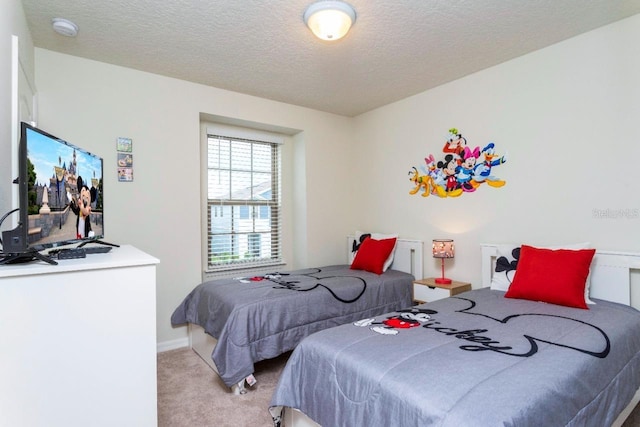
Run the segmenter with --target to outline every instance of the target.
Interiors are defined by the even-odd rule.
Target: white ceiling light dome
[[[343,1],[327,0],[322,0],[311,4],[306,10],[303,17],[305,23],[314,34],[320,39],[332,41],[339,39],[346,35],[350,28],[356,20],[356,13],[353,7]]]
[[[69,37],[73,37],[77,36],[78,30],[78,26],[73,22],[63,18],[53,18],[52,23],[53,29],[59,34]]]

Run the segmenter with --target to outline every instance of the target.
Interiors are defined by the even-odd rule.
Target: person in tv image
[[[80,175],[77,180],[77,185],[79,194],[79,198],[77,200],[74,196],[70,202],[70,209],[77,215],[76,224],[76,237],[79,239],[89,237],[93,237],[94,234],[91,228],[90,218],[91,210],[91,205],[95,198],[94,194],[83,181]]]

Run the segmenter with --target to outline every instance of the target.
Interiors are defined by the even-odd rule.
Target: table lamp
[[[439,284],[451,284],[452,280],[448,278],[445,278],[444,271],[444,258],[454,258],[454,241],[450,239],[434,239],[432,246],[433,257],[441,259],[442,278],[436,278],[435,282]]]

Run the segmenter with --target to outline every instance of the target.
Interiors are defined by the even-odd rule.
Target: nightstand
[[[435,282],[435,278],[425,278],[427,279],[415,280],[413,283],[413,300],[418,303],[429,302],[449,297],[463,292],[470,291],[472,288],[470,283],[454,281],[450,284],[439,284]]]

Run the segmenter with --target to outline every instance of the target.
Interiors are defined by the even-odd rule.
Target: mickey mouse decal
[[[68,197],[70,197],[70,209],[77,215],[76,226],[76,237],[79,239],[95,236],[91,228],[90,218],[91,212],[91,204],[96,201],[97,192],[95,188],[88,189],[88,187],[83,181],[82,177],[78,175],[77,182],[77,189],[79,194],[79,198],[71,197],[68,192]]]

